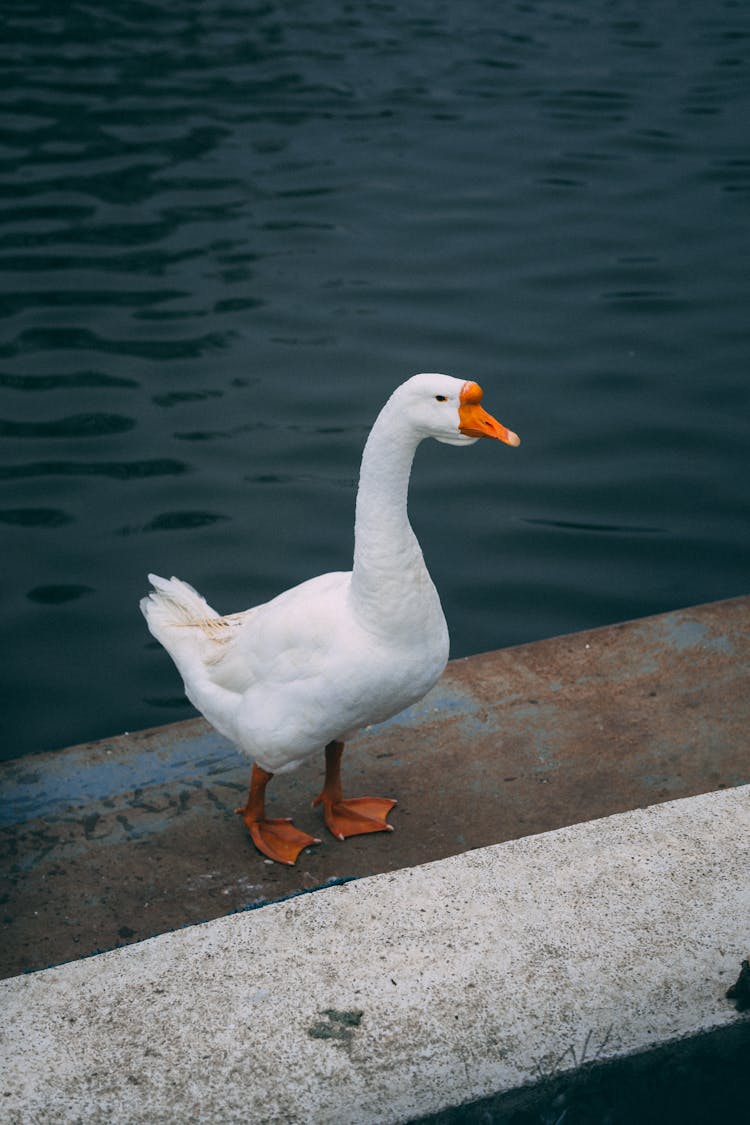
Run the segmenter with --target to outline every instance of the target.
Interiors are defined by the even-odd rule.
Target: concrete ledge
[[[317,755],[269,787],[269,813],[294,817],[298,826],[324,842],[304,852],[293,869],[271,863],[256,851],[234,809],[246,799],[250,763],[199,719],[0,764],[0,855],[0,976],[8,977],[97,953],[341,879],[379,874],[650,805],[750,783],[747,731],[750,726],[750,596],[452,661],[438,685],[419,704],[383,725],[361,732],[346,749],[344,775],[347,795],[376,793],[397,798],[393,833],[354,837],[342,845],[323,830],[320,810],[309,807],[322,785],[322,755]]]
[[[746,1020],[724,997],[750,944],[750,786],[650,807],[485,848],[415,868],[384,874],[157,937],[127,948],[2,982],[4,1121],[164,1122],[173,1120],[278,1122],[401,1122],[537,1082],[540,1077],[578,1065],[584,1050],[601,1061]]]

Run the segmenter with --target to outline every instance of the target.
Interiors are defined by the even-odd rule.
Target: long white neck
[[[407,510],[408,485],[414,454],[421,438],[401,416],[397,405],[390,399],[383,408],[371,431],[363,453],[356,507],[354,559],[351,590],[358,613],[377,627],[387,628],[399,619],[413,602],[414,587],[432,586],[419,545],[409,522]]]

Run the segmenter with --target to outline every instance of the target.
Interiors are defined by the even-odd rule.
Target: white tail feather
[[[206,621],[218,619],[219,615],[191,585],[175,577],[168,580],[154,574],[149,574],[149,580],[154,588],[150,594],[141,601],[141,608],[151,628],[152,624],[156,626],[199,626]]]
[[[226,619],[221,617],[192,586],[174,577],[168,580],[153,574],[149,574],[153,589],[139,604],[151,633],[168,651],[183,679],[188,698],[220,732],[231,738],[236,737],[231,722],[239,697],[211,681],[206,667],[229,631],[225,625]]]

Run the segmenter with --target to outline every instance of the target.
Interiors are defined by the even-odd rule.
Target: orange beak
[[[475,437],[488,437],[498,439],[512,446],[520,446],[520,439],[516,434],[505,427],[481,407],[482,389],[475,382],[465,382],[460,394],[459,417],[459,431],[466,436]]]

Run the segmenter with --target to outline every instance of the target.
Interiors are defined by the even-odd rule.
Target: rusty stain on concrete
[[[310,802],[320,788],[322,757],[277,780],[268,792],[270,815],[291,815],[300,828],[324,839],[287,870],[257,854],[234,810],[247,788],[250,765],[200,719],[6,763],[2,766],[3,936],[0,971],[4,976],[63,962],[337,881],[411,866],[477,848],[647,805],[750,782],[746,732],[750,723],[750,596],[453,661],[439,685],[421,703],[387,723],[363,733],[346,748],[344,783],[348,794],[383,793],[397,797],[393,833],[353,838],[341,844],[327,834]]]

